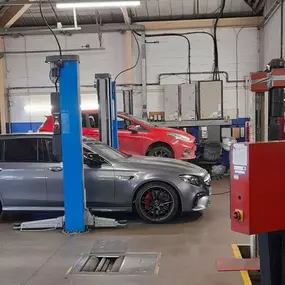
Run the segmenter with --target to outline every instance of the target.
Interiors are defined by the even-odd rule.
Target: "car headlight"
[[[178,140],[184,141],[187,142],[191,142],[191,138],[188,137],[183,135],[172,133],[168,133],[167,135],[172,137]]]
[[[204,178],[204,183],[208,186],[210,186],[211,182],[211,178],[210,174],[207,174]]]
[[[191,175],[180,175],[179,177],[184,181],[196,186],[200,186],[201,185],[201,181],[199,177]]]

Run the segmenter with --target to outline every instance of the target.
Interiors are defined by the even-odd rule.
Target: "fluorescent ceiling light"
[[[49,112],[50,114],[52,107],[49,105],[33,104],[29,104],[25,106],[24,105],[24,110],[28,113],[36,113]]]
[[[102,2],[84,2],[64,3],[58,3],[57,2],[56,7],[60,9],[77,8],[111,8],[130,7],[135,7],[140,5],[140,1],[104,1],[106,2],[100,1]]]
[[[52,107],[51,105],[30,104],[29,104],[25,106],[24,105],[24,110],[28,113],[44,113],[45,115],[51,113]],[[98,103],[91,101],[93,102],[88,102],[81,104],[81,110],[97,110],[99,107]]]

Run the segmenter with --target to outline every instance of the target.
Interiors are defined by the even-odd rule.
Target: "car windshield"
[[[142,118],[137,117],[133,115],[130,115],[128,114],[129,117],[134,119],[138,121],[142,124],[152,127],[153,127],[155,126],[151,123],[147,121],[142,119]]]
[[[128,158],[129,156],[107,145],[100,143],[97,141],[88,138],[87,140],[84,140],[84,144],[90,149],[104,158],[111,161],[118,160],[124,160]]]

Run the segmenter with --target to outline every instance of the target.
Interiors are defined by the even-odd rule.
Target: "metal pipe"
[[[78,28],[77,21],[76,9],[77,8],[73,7],[73,14],[74,24],[74,28],[77,29]]]
[[[187,75],[190,73],[182,72],[177,72],[175,73],[162,73],[158,75],[158,85],[162,84],[161,83],[161,77],[164,76],[170,76],[183,75]],[[243,80],[229,80],[229,76],[228,72],[224,71],[218,71],[219,74],[224,74],[227,83],[244,83],[247,81]],[[204,75],[202,74],[208,75],[206,74],[210,75],[214,73],[213,71],[206,71],[202,72],[191,72],[192,75]]]
[[[236,36],[236,117],[238,120],[239,116],[239,95],[238,84],[237,79],[238,81],[238,65],[239,61],[238,56],[239,56],[238,53],[238,38],[240,34],[240,33],[243,29],[242,27],[238,32]]]
[[[189,75],[188,79],[188,83],[191,83],[191,43],[185,32],[185,34],[173,33],[163,33],[161,34],[146,34],[145,37],[180,37],[184,38],[187,42],[188,48],[188,69],[186,75]]]
[[[5,89],[10,90],[17,90],[40,89],[53,89],[55,88],[54,85],[49,85],[51,86],[18,86],[8,87]],[[116,84],[116,86],[121,87],[141,87],[142,85],[143,84],[127,83],[125,84]],[[86,84],[84,85],[80,85],[81,88],[96,88],[96,84]],[[150,83],[146,85],[152,86],[156,86],[159,84],[155,83]]]
[[[251,235],[250,238],[250,258],[256,258],[258,257],[257,242],[257,236],[255,235]]]
[[[50,85],[52,86],[20,86],[8,87],[7,90],[16,90],[37,89],[53,89],[55,85]],[[161,85],[161,77],[164,76],[186,75],[188,75],[188,73],[184,72],[179,72],[177,73],[162,73],[158,75],[158,82],[148,83],[147,82],[147,86],[157,86]],[[229,80],[229,76],[228,72],[224,71],[219,71],[219,73],[224,75],[227,83],[244,83],[247,81],[245,80]],[[142,87],[142,84],[132,83],[125,83],[123,84],[116,84],[116,86],[121,87]],[[209,75],[213,74],[213,71],[206,71],[202,72],[191,72],[192,75]],[[96,88],[96,84],[86,84],[84,85],[80,85],[81,88]]]
[[[58,49],[54,49],[56,50],[39,50],[21,51],[4,51],[3,54],[5,55],[22,54],[32,54],[49,53],[58,53]],[[81,48],[79,49],[66,49],[61,51],[66,52],[81,52],[94,51],[98,51],[105,50],[105,48]]]

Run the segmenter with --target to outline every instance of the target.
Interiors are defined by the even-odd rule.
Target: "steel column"
[[[59,84],[60,96],[60,105],[61,115],[62,133],[61,137],[62,143],[63,178],[64,199],[65,215],[65,230],[68,232],[85,232],[85,218],[84,214],[85,206],[84,181],[83,164],[82,137],[82,128],[80,104],[79,61],[79,56],[66,56],[67,61],[63,55],[63,66],[60,70]]]
[[[141,74],[142,86],[142,100],[143,106],[142,115],[143,119],[147,119],[148,116],[147,111],[147,74],[146,55],[146,49],[145,36],[145,32],[143,31],[141,35],[142,45],[142,62],[141,66],[142,70]]]
[[[4,39],[0,38],[0,110],[1,128],[1,134],[6,134],[6,130],[7,114],[7,103],[5,97],[4,79],[5,77],[4,57],[4,54],[2,58],[1,55],[1,53],[4,52]]]

